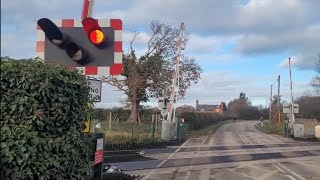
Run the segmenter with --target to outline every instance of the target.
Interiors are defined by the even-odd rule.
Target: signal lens
[[[77,44],[73,42],[70,42],[66,44],[65,49],[65,50],[67,54],[73,61],[80,62],[86,57],[86,52],[81,49]]]
[[[98,45],[102,43],[104,39],[104,35],[102,31],[100,30],[92,30],[94,31],[90,32],[90,36],[89,34],[90,40],[93,44]]]

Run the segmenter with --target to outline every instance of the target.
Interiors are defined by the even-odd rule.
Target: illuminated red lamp
[[[86,33],[91,43],[95,44],[93,45],[98,45],[102,44],[105,38],[105,36],[100,27],[98,23],[95,19],[89,17],[84,19],[83,18],[82,22],[84,30]]]
[[[105,37],[102,31],[100,30],[92,30],[94,31],[90,32],[89,38],[92,43],[96,45],[100,45],[104,40],[104,36]]]

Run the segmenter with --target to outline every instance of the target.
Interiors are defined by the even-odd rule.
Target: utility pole
[[[289,56],[289,66],[290,80],[291,97],[291,115],[292,117],[291,122],[292,128],[295,121],[294,113],[293,98],[292,82],[291,67],[291,59]]]
[[[267,109],[268,99],[267,97],[266,100],[265,109]]]
[[[269,109],[270,107],[269,118],[270,122],[272,119],[271,120],[272,116],[272,84],[271,87],[271,91],[270,102],[270,106]]]
[[[281,121],[280,116],[280,74],[278,77],[278,93],[277,100],[278,114],[278,121],[279,119],[278,123],[280,124],[280,119]]]

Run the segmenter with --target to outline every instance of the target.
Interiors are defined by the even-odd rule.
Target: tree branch
[[[104,76],[101,78],[102,82],[104,82],[108,84],[117,88],[119,88],[117,89],[126,93],[126,94],[129,93],[128,89],[124,88],[126,87],[125,80],[119,80],[117,77],[113,76]]]
[[[136,30],[135,29],[133,38],[130,42],[130,49],[132,53],[133,51],[133,44],[134,42],[137,38],[140,33]]]

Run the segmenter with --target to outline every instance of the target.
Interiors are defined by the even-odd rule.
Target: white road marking
[[[295,178],[289,175],[285,175],[292,180],[297,180]]]
[[[285,166],[278,162],[273,159],[271,159],[272,161],[276,163],[276,164],[280,166],[287,171],[288,171],[295,176],[302,180],[307,180],[298,174],[294,172]],[[240,139],[242,135],[244,137],[241,139],[245,139],[250,145],[252,143],[246,138],[245,137],[245,136],[241,134],[240,125],[238,126],[239,128],[239,133]],[[263,151],[259,148],[256,149],[261,152]],[[282,169],[280,168],[276,166],[277,169]],[[291,178],[296,179],[291,176],[290,180]],[[289,178],[289,175],[288,176]]]
[[[284,169],[288,171],[292,174],[301,179],[302,180],[307,180],[305,178],[291,170],[282,164],[278,162],[273,159],[271,160],[276,163],[282,167]]]
[[[203,145],[204,144],[206,140],[212,132],[214,130],[212,129],[205,138],[201,144]]]
[[[190,137],[186,142],[182,144],[179,148],[166,159],[159,164],[156,168],[156,169],[153,169],[148,175],[141,179],[144,180],[145,180],[149,178],[157,169],[157,168],[161,167],[166,161],[167,163],[167,160],[171,159],[178,151],[190,141]]]

